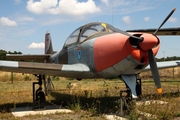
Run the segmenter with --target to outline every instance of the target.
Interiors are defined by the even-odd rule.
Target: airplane
[[[137,75],[144,71],[151,70],[155,85],[156,85],[158,93],[162,93],[160,78],[158,71],[160,69],[179,66],[180,62],[176,61],[158,62],[155,61],[155,56],[159,50],[160,44],[160,39],[156,36],[161,35],[180,35],[180,27],[174,28],[167,28],[161,29],[161,28],[174,12],[176,8],[174,8],[162,23],[158,29],[150,29],[130,30],[124,31],[114,27],[108,23],[100,22],[95,22],[89,23],[78,28],[68,37],[64,44],[63,48],[58,52],[54,52],[53,48],[51,36],[48,31],[45,35],[45,45],[44,54],[40,55],[6,55],[6,59],[10,60],[12,61],[6,61],[0,60],[0,71],[4,71],[13,72],[33,74],[38,78],[38,82],[34,83],[39,85],[38,90],[34,91],[33,87],[33,103],[40,99],[40,103],[42,103],[39,108],[44,107],[45,97],[43,93],[39,96],[40,98],[38,99],[38,91],[43,90],[42,89],[42,84],[46,84],[46,76],[58,76],[71,78],[75,78],[78,80],[90,78],[112,78],[116,77],[121,78],[124,82],[126,86],[130,91],[130,94],[128,94],[132,99],[136,99],[141,93],[141,83],[140,86],[137,82]],[[32,62],[22,62],[27,60]],[[40,63],[35,61],[42,61]],[[45,91],[46,93],[46,86]]]

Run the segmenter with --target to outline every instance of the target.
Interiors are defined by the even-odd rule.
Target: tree
[[[0,60],[6,60],[6,54],[22,54],[22,52],[18,51],[20,52],[14,51],[15,52],[8,51],[8,52],[4,50],[0,50]]]
[[[0,60],[5,60],[7,52],[4,50],[0,50]]]

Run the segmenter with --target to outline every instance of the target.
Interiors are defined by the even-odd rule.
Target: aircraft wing
[[[171,68],[175,67],[180,66],[180,60],[176,60],[178,61],[168,61],[160,62],[156,62],[157,64],[158,69],[162,69]],[[149,64],[142,72],[146,71],[150,71],[151,70]]]
[[[1,61],[0,59],[0,71],[14,72],[21,73],[35,74],[39,74],[53,76],[59,76],[73,78],[80,78],[77,76],[83,76],[88,77],[92,75],[90,71],[90,69],[87,65],[83,64],[74,64],[70,65],[66,64],[60,64],[44,63],[26,62],[8,61]]]
[[[175,27],[177,28],[162,28],[155,34],[158,35],[169,35],[173,36],[176,35],[180,35],[180,27]],[[157,29],[138,29],[134,30],[126,30],[126,32],[138,32],[149,33],[153,34],[156,30]]]

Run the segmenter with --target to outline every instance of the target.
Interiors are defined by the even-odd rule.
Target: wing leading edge
[[[157,62],[157,65],[158,69],[162,69],[171,68],[175,67],[180,66],[180,60],[176,60],[178,61],[167,61],[161,62]],[[142,71],[142,72],[146,71],[150,71],[150,66],[149,65],[143,70]]]
[[[75,78],[79,78],[79,76],[84,77],[91,77],[92,75],[92,74],[89,67],[87,65],[83,64],[74,64],[70,65],[64,64],[60,64],[42,63],[25,62],[7,61],[0,61],[0,71],[15,72],[20,73],[37,74],[47,75],[54,76],[70,77]]]

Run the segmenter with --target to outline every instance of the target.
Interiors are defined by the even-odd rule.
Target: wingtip
[[[160,95],[162,92],[162,88],[157,88],[157,91]]]
[[[175,11],[177,9],[175,8],[172,10]]]

